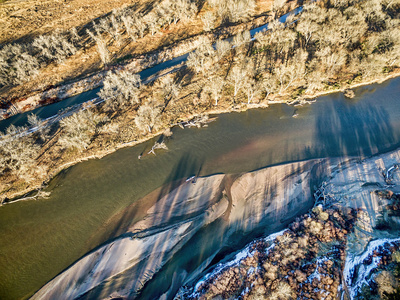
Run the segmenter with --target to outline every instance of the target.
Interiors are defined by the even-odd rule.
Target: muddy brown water
[[[297,107],[280,104],[272,105],[267,109],[258,109],[240,113],[223,114],[206,128],[173,129],[174,135],[167,141],[168,151],[160,150],[156,156],[146,154],[141,160],[137,160],[138,154],[148,151],[155,140],[133,147],[120,150],[103,158],[80,163],[60,173],[49,185],[50,198],[33,201],[24,201],[0,206],[0,299],[26,299],[55,276],[88,252],[123,232],[125,209],[154,190],[166,187],[172,182],[198,174],[204,176],[219,173],[240,173],[278,164],[320,157],[367,156],[388,151],[400,147],[400,77],[381,84],[376,84],[356,89],[356,98],[346,99],[339,93],[319,98],[315,104]],[[184,268],[189,265],[204,263],[201,257],[191,258],[192,251],[201,240],[209,241],[208,253],[216,254],[213,264],[228,252],[244,246],[246,239],[237,238],[238,243],[232,245],[213,240],[213,231],[219,227],[215,222],[200,231],[170,264]],[[175,278],[171,268],[155,277],[160,282],[170,275]],[[144,212],[139,209],[135,218],[140,219]],[[149,288],[155,285],[156,281],[148,284]],[[259,234],[267,230],[262,227]]]

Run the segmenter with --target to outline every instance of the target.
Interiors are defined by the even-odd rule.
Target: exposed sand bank
[[[218,219],[223,220],[223,237],[215,233],[215,238],[231,238],[237,231],[246,232],[262,228],[269,233],[283,228],[300,213],[307,211],[314,204],[310,187],[322,160],[320,159],[271,167],[239,176],[225,175],[217,175],[197,179],[195,183],[185,182],[155,201],[154,205],[148,209],[145,217],[131,226],[120,238],[103,246],[79,260],[75,264],[52,280],[34,295],[32,299],[77,298],[105,298],[110,296],[127,297],[132,298],[149,279],[197,232],[206,225]]]

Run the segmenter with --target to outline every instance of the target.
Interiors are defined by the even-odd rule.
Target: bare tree
[[[35,159],[39,151],[39,147],[34,142],[31,136],[25,134],[26,128],[22,127],[16,127],[12,124],[3,135],[0,131],[0,174],[5,174],[9,172],[26,181],[30,181],[34,172],[34,168],[36,165]]]
[[[139,75],[133,74],[127,71],[121,71],[117,73],[114,73],[110,70],[103,82],[103,87],[98,94],[101,98],[105,100],[105,105],[106,109],[112,110],[116,110],[139,102],[139,91],[141,86],[140,77]]]
[[[374,76],[378,74],[382,74],[383,70],[386,65],[386,57],[383,55],[368,55],[368,56],[362,59],[359,64],[358,67],[361,73],[364,78],[368,78]]]
[[[36,114],[29,114],[28,117],[28,122],[31,128],[35,130],[34,133],[34,135],[38,136],[36,137],[43,142],[47,140],[49,137],[50,127],[48,126],[46,126],[45,122],[39,118]]]
[[[307,53],[303,51],[297,51],[296,55],[289,60],[288,60],[286,64],[281,64],[275,67],[275,76],[279,83],[280,88],[279,89],[279,94],[286,90],[293,85],[296,80],[304,80],[305,68],[305,64]]]
[[[39,63],[37,59],[33,56],[24,51],[21,45],[13,45],[9,44],[4,46],[0,51],[0,85],[6,86],[20,84],[24,82],[29,80],[37,75],[39,71]]]
[[[197,7],[194,3],[189,0],[177,0],[173,1],[173,9],[174,15],[173,13],[174,23],[175,23],[179,20],[187,20],[193,17],[197,12]]]
[[[203,72],[203,73],[210,67],[211,67],[215,54],[214,50],[209,39],[206,37],[201,37],[200,44],[198,48],[193,52],[190,53],[186,62],[188,67],[191,68],[198,73],[199,72]]]
[[[272,74],[268,73],[265,73],[263,77],[261,82],[261,86],[263,90],[265,93],[265,99],[269,99],[268,98],[271,93],[275,93],[279,88],[278,86],[276,77]]]
[[[228,78],[228,82],[233,86],[234,90],[234,97],[236,97],[238,93],[245,85],[246,79],[248,75],[248,68],[242,65],[237,65],[235,66],[234,66],[229,74]]]
[[[32,46],[36,48],[44,59],[60,63],[65,60],[65,58],[76,53],[77,50],[73,43],[70,41],[66,34],[64,34],[57,32],[50,35],[42,35],[38,37],[33,41]]]
[[[234,36],[232,41],[232,45],[235,47],[239,47],[249,42],[250,42],[251,38],[250,32],[246,30],[244,31],[239,33]]]
[[[230,1],[226,2],[227,8],[227,14],[229,21],[234,22],[242,21],[246,20],[252,15],[256,12],[255,11],[256,4],[254,0],[233,0],[235,1]]]
[[[216,43],[216,52],[218,60],[222,59],[223,56],[231,50],[231,45],[228,41],[222,40],[218,40]]]
[[[141,39],[142,38],[144,37],[144,34],[147,28],[147,26],[142,15],[140,14],[138,14],[137,18],[133,19],[135,20],[135,25],[134,25],[137,31]]]
[[[215,76],[209,78],[204,86],[203,92],[207,94],[214,101],[214,105],[217,106],[219,100],[222,95],[223,87],[224,89],[225,82],[224,78],[220,76]]]
[[[339,49],[335,51],[333,51],[329,46],[319,50],[316,54],[316,55],[320,60],[325,69],[326,75],[331,76],[337,72],[345,65],[347,57],[347,52],[343,49]]]
[[[308,91],[313,92],[317,90],[321,90],[324,88],[324,84],[329,78],[326,72],[324,71],[320,61],[317,57],[310,62],[308,63],[307,67],[308,71],[306,75],[307,89]]]
[[[286,4],[286,0],[274,0],[273,6],[273,10],[277,12],[281,10],[284,6]]]
[[[100,58],[104,65],[105,65],[110,62],[110,54],[109,52],[105,41],[99,32],[98,32],[95,34],[93,33],[89,30],[87,30],[88,35],[95,41],[97,46],[97,50],[100,56]]]
[[[299,22],[298,20],[296,30],[303,35],[303,36],[305,40],[305,46],[307,46],[314,33],[318,32],[320,29],[320,25],[309,18],[309,14],[305,13],[306,15],[301,14],[300,17]]]
[[[213,12],[209,11],[208,11],[201,17],[203,24],[203,29],[206,31],[210,31],[216,27],[214,27],[216,19],[216,18]]]
[[[160,27],[159,20],[155,14],[156,13],[151,12],[144,17],[144,22],[145,22],[150,33],[152,35],[156,34],[159,31]]]
[[[181,88],[181,86],[177,83],[174,80],[171,76],[164,76],[166,77],[162,78],[161,83],[162,94],[164,101],[164,106],[166,107],[170,101],[174,100],[178,95]]]
[[[128,15],[122,15],[121,18],[127,33],[133,42],[135,42],[137,38],[137,34],[136,30],[135,25],[136,20],[130,16]]]
[[[234,0],[230,1],[220,0],[208,0],[209,5],[214,8],[221,19],[225,21],[236,22],[245,20],[249,18],[249,16],[253,15],[255,11],[256,4],[254,0]]]
[[[79,150],[85,149],[89,146],[98,126],[102,122],[102,118],[97,114],[91,111],[86,109],[87,110],[82,110],[60,121],[60,126],[62,129],[62,133],[59,142],[63,147],[68,148],[75,148]]]
[[[117,15],[117,11],[115,10],[114,9],[110,17],[110,22],[111,26],[109,27],[109,31],[112,37],[116,42],[118,46],[120,46],[121,40],[121,28],[120,23],[121,21]]]
[[[250,104],[253,100],[256,97],[261,94],[262,90],[262,86],[260,82],[251,77],[246,80],[244,86],[244,90],[246,91],[247,99],[247,104]]]
[[[143,132],[147,132],[151,133],[153,129],[156,125],[160,117],[161,109],[160,105],[158,103],[151,99],[151,100],[144,104],[139,107],[138,113],[135,119],[135,123],[139,130]]]

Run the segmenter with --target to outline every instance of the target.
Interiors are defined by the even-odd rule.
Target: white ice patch
[[[247,287],[242,291],[241,296],[247,295],[245,294],[249,293],[250,290],[249,287]]]
[[[254,267],[250,267],[248,270],[247,275],[250,275],[254,273],[255,269]]]
[[[274,240],[279,236],[283,235],[284,232],[288,230],[286,229],[283,230],[275,233],[274,233],[268,236],[264,239],[266,242]]]
[[[367,279],[370,275],[372,270],[376,268],[380,260],[380,257],[373,257],[372,263],[366,266],[362,262],[370,255],[380,246],[382,246],[386,243],[391,243],[396,242],[400,240],[400,238],[390,239],[385,238],[376,240],[370,242],[366,250],[360,255],[356,255],[354,256],[350,253],[348,253],[345,264],[343,275],[348,288],[349,293],[352,300],[359,293],[362,286],[367,283]],[[352,277],[355,271],[355,269],[359,264],[359,269],[354,283],[352,285]]]
[[[329,259],[325,257],[323,258],[318,258],[316,262],[316,267],[314,272],[307,278],[306,282],[311,283],[315,277],[319,282],[321,279],[321,275],[318,270],[320,266],[322,266],[323,263]]]

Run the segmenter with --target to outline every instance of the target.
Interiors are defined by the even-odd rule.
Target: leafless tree
[[[174,15],[173,13],[174,23],[175,23],[179,20],[187,20],[191,18],[197,13],[197,9],[196,4],[189,0],[176,0],[171,3],[173,3],[173,7]]]
[[[268,98],[271,93],[274,93],[279,90],[279,88],[278,83],[276,78],[273,74],[266,72],[262,78],[261,85],[262,88],[265,93],[265,99],[269,99]]]
[[[135,21],[135,25],[134,25],[137,31],[141,39],[142,38],[144,37],[144,34],[147,28],[147,26],[142,15],[141,14],[137,14],[139,15],[134,19]]]
[[[218,40],[216,43],[216,53],[218,60],[222,59],[225,55],[227,53],[232,49],[231,45],[228,41],[222,40]]]
[[[39,118],[36,114],[29,114],[28,117],[28,122],[31,128],[35,129],[34,133],[40,141],[45,142],[49,137],[50,127],[48,126],[46,126],[45,122]]]
[[[203,91],[206,94],[214,101],[214,105],[217,106],[219,100],[222,95],[223,87],[224,89],[225,82],[224,78],[220,76],[215,76],[209,78],[204,86]]]
[[[221,19],[225,21],[236,22],[246,20],[250,16],[254,14],[255,10],[256,4],[254,0],[234,0],[230,1],[218,0],[208,0],[209,5],[214,8]]]
[[[147,28],[149,31],[151,35],[152,35],[156,34],[159,30],[160,29],[160,25],[159,20],[155,14],[156,13],[151,12],[144,17],[144,21],[146,24]]]
[[[50,35],[42,35],[38,37],[33,41],[32,46],[37,49],[42,57],[47,60],[52,61],[56,61],[58,64],[65,60],[65,58],[76,53],[77,50],[73,43],[69,41],[67,35],[57,32]]]
[[[105,65],[110,62],[110,54],[108,50],[107,45],[105,41],[99,32],[98,32],[95,34],[93,33],[89,30],[87,30],[88,35],[96,42],[97,50],[100,56],[100,58],[104,65]]]
[[[156,101],[151,99],[151,100],[144,104],[140,106],[139,110],[138,108],[138,113],[135,119],[135,123],[138,129],[143,132],[147,132],[151,133],[154,128],[157,124],[158,120],[159,120],[161,111],[161,107]]]
[[[239,91],[244,87],[248,74],[248,70],[245,66],[241,65],[235,65],[229,74],[228,78],[228,82],[233,86],[234,90],[234,97],[236,97]]]
[[[318,32],[320,29],[320,25],[316,22],[309,18],[309,13],[305,13],[306,15],[301,14],[300,17],[299,22],[298,20],[296,30],[304,36],[305,42],[305,46],[307,46],[314,33]]]
[[[137,38],[137,34],[136,30],[135,25],[136,20],[129,15],[122,15],[121,18],[127,33],[133,42],[135,42]]]
[[[101,98],[105,100],[105,108],[109,110],[116,110],[139,102],[139,92],[141,85],[140,76],[126,71],[121,71],[117,73],[114,73],[110,70],[103,82],[103,87],[98,94]]]
[[[239,33],[234,36],[232,41],[232,45],[235,47],[239,47],[249,42],[250,42],[251,38],[250,32],[246,30],[244,31]]]
[[[347,56],[347,52],[343,49],[339,49],[335,51],[333,51],[329,46],[319,50],[316,54],[316,56],[319,57],[320,61],[324,67],[325,71],[328,76],[332,76],[342,68],[346,62]]]
[[[215,53],[210,41],[207,37],[201,37],[200,45],[198,47],[195,51],[190,53],[186,62],[188,67],[191,68],[198,73],[199,72],[203,72],[203,73],[208,70],[207,69],[211,67],[212,63],[214,60]]]
[[[97,114],[91,111],[86,109],[87,110],[82,110],[60,121],[60,126],[62,129],[62,133],[59,142],[63,147],[68,148],[75,148],[79,150],[85,149],[89,146],[98,126],[102,122],[102,118]]]
[[[0,51],[0,85],[7,86],[20,84],[24,82],[29,80],[37,75],[39,71],[39,63],[37,59],[33,56],[26,52],[21,45],[15,44],[8,44],[3,47]]]
[[[273,6],[273,10],[278,12],[279,11],[283,8],[286,3],[286,0],[274,0]]]
[[[16,127],[12,124],[3,135],[0,131],[0,174],[11,173],[26,181],[30,181],[34,172],[34,168],[36,165],[35,159],[38,154],[39,148],[34,142],[31,136],[25,134],[26,128],[22,127]]]
[[[161,82],[161,86],[162,94],[164,101],[164,106],[166,107],[170,101],[174,100],[178,95],[181,88],[180,84],[174,81],[174,79],[170,76],[166,76],[162,78]]]
[[[261,94],[262,90],[262,83],[256,80],[252,76],[245,81],[244,88],[245,92],[246,90],[247,100],[247,104],[250,104],[253,100],[256,97]]]
[[[280,88],[279,89],[279,94],[286,90],[293,85],[296,80],[303,80],[305,73],[305,64],[307,53],[303,51],[298,50],[295,56],[288,60],[286,64],[281,64],[275,67],[275,76],[279,83]]]
[[[201,17],[203,24],[203,29],[206,31],[210,31],[215,28],[215,25],[216,17],[213,12],[209,11],[208,11]]]
[[[121,30],[119,16],[117,20],[117,14],[115,10],[114,9],[110,17],[110,23],[109,32],[114,40],[115,40],[118,46],[120,46],[121,40]]]

